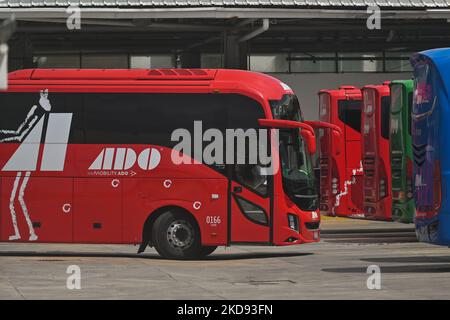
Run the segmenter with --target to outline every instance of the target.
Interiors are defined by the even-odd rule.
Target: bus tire
[[[200,233],[199,229],[194,219],[187,214],[169,211],[160,215],[153,224],[152,233],[152,242],[155,248],[160,255],[165,258],[170,259],[182,260],[193,259],[200,257],[202,252]]]

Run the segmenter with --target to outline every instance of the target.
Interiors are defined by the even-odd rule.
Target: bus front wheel
[[[200,231],[194,219],[186,214],[178,213],[169,211],[164,213],[156,219],[152,229],[152,241],[155,248],[162,257],[170,259],[193,259],[203,257],[213,252],[212,247],[205,247],[201,246]]]

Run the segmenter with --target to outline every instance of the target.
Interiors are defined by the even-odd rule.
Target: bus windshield
[[[415,72],[415,89],[413,98],[414,100],[413,106],[412,113],[417,116],[426,116],[427,114],[432,112],[435,102],[436,101],[432,101],[433,96],[432,94],[431,79],[428,78],[431,76],[430,68],[429,64],[424,63],[417,66]]]
[[[391,89],[391,112],[393,113],[397,113],[401,111],[403,104],[403,97],[402,93],[403,85],[401,84],[392,84]]]
[[[298,129],[282,129],[280,132],[280,142],[279,142],[281,166],[284,190],[292,201],[301,209],[307,211],[317,210],[318,206],[318,194],[316,186],[310,154],[306,151],[306,146],[300,134]],[[300,106],[297,97],[293,95],[285,95],[280,101],[271,101],[271,106],[274,119],[278,119],[296,121],[303,121]]]
[[[331,122],[331,109],[330,111],[331,105],[331,99],[329,93],[321,93],[319,96],[319,115],[320,121],[327,122]],[[321,128],[318,129],[319,133],[319,137],[320,155],[322,156],[326,156],[330,155],[329,148],[331,140],[331,131]]]
[[[392,151],[397,152],[395,153],[403,152],[404,148],[404,143],[403,139],[404,135],[403,128],[402,113],[400,112],[402,109],[404,100],[403,93],[403,85],[399,84],[393,84],[391,87],[391,116],[390,127],[391,145]]]
[[[377,143],[376,134],[376,120],[375,111],[376,95],[375,90],[371,89],[367,89],[363,91],[364,105],[364,109],[362,123],[364,140],[364,154],[366,155],[375,156],[376,150],[376,141]]]
[[[413,147],[415,168],[414,169],[415,196],[416,206],[418,210],[417,218],[432,217],[438,213],[441,202],[440,175],[440,167],[439,163],[440,155],[439,140],[440,134],[439,117],[440,119],[439,92],[434,86],[438,89],[440,84],[434,82],[436,72],[430,64],[424,63],[416,64],[414,73],[415,77],[412,113],[413,133]]]

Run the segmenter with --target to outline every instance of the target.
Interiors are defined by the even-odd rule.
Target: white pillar
[[[5,90],[7,89],[8,69],[8,63],[7,65],[8,59],[8,45],[5,43],[0,43],[0,90]]]

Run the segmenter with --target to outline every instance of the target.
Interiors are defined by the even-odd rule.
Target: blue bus
[[[414,88],[412,112],[412,128],[414,187],[414,196],[416,207],[416,214],[415,223],[417,236],[420,241],[443,245],[450,245],[450,196],[449,192],[450,182],[450,90],[450,48],[444,48],[425,51],[416,54],[411,57],[411,62],[414,69]]]

